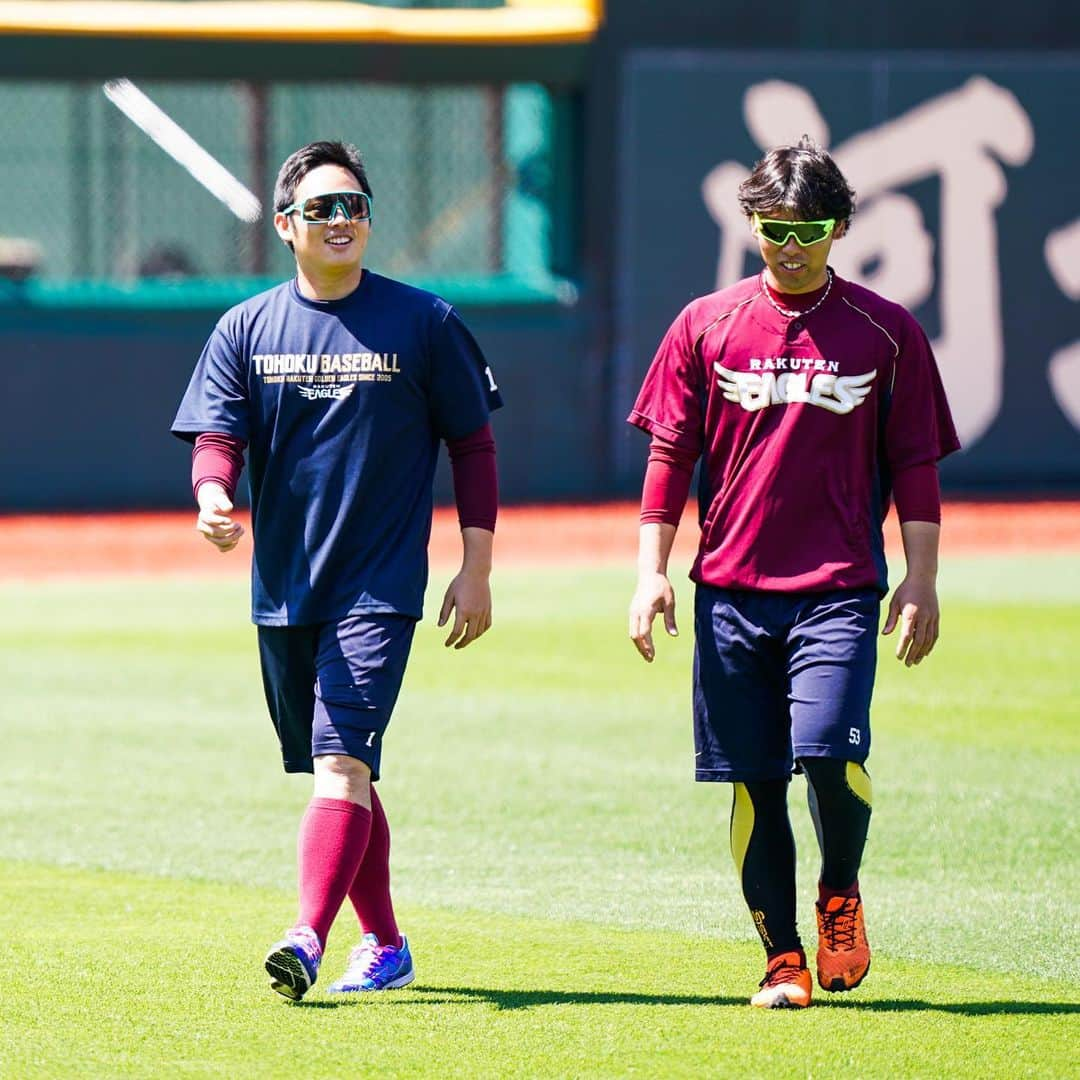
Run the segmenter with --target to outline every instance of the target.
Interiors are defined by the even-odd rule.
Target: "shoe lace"
[[[834,911],[822,911],[822,933],[830,950],[837,951],[850,951],[856,947],[857,915],[859,901],[852,897]]]
[[[392,946],[375,945],[364,943],[351,950],[348,967],[350,975],[370,976],[378,970],[388,955],[392,955],[395,951]]]
[[[766,974],[759,984],[760,988],[771,987],[796,981],[797,974],[803,969],[799,963],[793,962],[784,955],[776,959],[767,969]]]

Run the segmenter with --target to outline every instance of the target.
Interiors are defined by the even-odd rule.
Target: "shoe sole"
[[[803,1009],[808,1007],[811,1002],[799,1002],[790,1000],[786,995],[780,995],[766,1003],[762,1003],[754,1006],[758,1008],[769,1009]]]
[[[867,975],[870,969],[870,962],[868,961],[866,968],[855,982],[849,984],[844,981],[843,977],[835,977],[828,986],[821,977],[819,972],[818,981],[820,986],[828,992],[845,992],[854,989],[860,985]]]
[[[415,978],[415,969],[410,969],[407,973],[389,982],[384,986],[377,989],[357,987],[343,987],[333,983],[326,992],[336,994],[347,994],[376,993],[388,990],[402,988],[412,983]]]
[[[393,989],[402,988],[412,983],[415,978],[415,971],[411,967],[408,972],[387,984],[383,989]]]
[[[292,952],[286,949],[280,949],[267,956],[264,967],[271,978],[271,989],[290,1000],[299,1001],[310,988],[312,984],[299,958]]]

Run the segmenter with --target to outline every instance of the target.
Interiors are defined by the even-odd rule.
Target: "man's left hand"
[[[890,634],[899,622],[900,634],[895,655],[908,667],[919,664],[932,651],[939,635],[940,615],[935,583],[929,580],[908,576],[895,588],[890,601],[886,621],[882,631],[884,635]]]
[[[492,601],[488,573],[462,569],[451,582],[446,591],[439,616],[438,626],[446,626],[452,611],[454,615],[453,626],[444,644],[459,650],[472,643],[489,629],[492,623]]]

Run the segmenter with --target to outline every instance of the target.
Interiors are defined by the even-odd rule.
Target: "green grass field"
[[[4,960],[0,996],[0,1077],[523,1076],[1066,1077],[1080,1061],[1080,866],[1076,820],[1080,754],[1080,574],[1074,557],[949,562],[943,569],[944,638],[927,664],[907,672],[883,648],[874,724],[875,814],[862,878],[875,963],[865,985],[850,995],[820,995],[808,1013],[761,1013],[745,1004],[763,970],[759,947],[738,892],[727,848],[728,787],[693,784],[689,718],[690,586],[678,589],[685,632],[647,668],[624,639],[632,570],[519,569],[496,574],[496,629],[476,648],[449,655],[431,619],[422,626],[384,756],[382,791],[394,832],[395,898],[419,966],[415,986],[374,999],[336,1002],[317,988],[297,1007],[268,992],[261,970],[262,953],[294,916],[294,841],[309,781],[280,774],[273,733],[264,714],[244,583],[172,579],[0,585],[3,693],[0,697],[0,915]],[[812,945],[816,854],[801,778],[791,791],[800,854],[801,928]],[[331,939],[325,970],[335,977],[355,934],[345,911]]]

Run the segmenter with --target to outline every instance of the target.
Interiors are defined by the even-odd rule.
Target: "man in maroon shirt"
[[[629,612],[629,635],[646,662],[654,659],[653,619],[662,613],[668,634],[677,634],[674,595],[667,573],[669,553],[698,459],[701,542],[690,577],[696,582],[694,684],[696,779],[734,784],[731,845],[746,901],[767,953],[766,975],[750,1003],[763,1007],[809,1006],[812,982],[796,925],[795,848],[786,805],[791,771],[805,771],[823,861],[819,882],[817,976],[823,990],[851,990],[863,980],[870,963],[858,877],[871,811],[869,710],[874,678],[880,601],[887,590],[882,524],[891,498],[896,500],[908,572],[891,596],[883,634],[901,627],[896,655],[910,668],[929,655],[939,635],[936,580],[940,509],[937,461],[959,447],[933,354],[922,328],[906,310],[835,274],[827,264],[831,244],[849,229],[855,195],[829,155],[807,139],[769,151],[740,188],[740,204],[758,240],[763,272],[689,304],[667,330],[628,421],[652,435],[641,510],[638,583]]]

